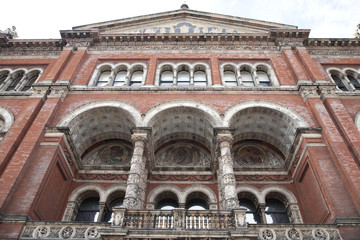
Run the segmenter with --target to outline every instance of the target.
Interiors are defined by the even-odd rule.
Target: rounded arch
[[[126,186],[124,185],[113,185],[109,187],[105,190],[104,195],[104,199],[107,201],[109,201],[109,197],[110,197],[117,192],[123,192],[125,195],[126,190]]]
[[[179,187],[171,185],[163,185],[155,188],[150,192],[147,199],[147,203],[150,204],[155,204],[155,201],[156,199],[161,193],[166,192],[171,192],[175,194],[177,196],[179,203],[183,203],[184,201],[182,190]]]
[[[343,78],[345,75],[343,71],[341,70],[343,69],[332,67],[331,68],[327,68],[326,71],[328,75],[335,75],[339,77],[339,78]]]
[[[261,197],[264,202],[265,202],[267,196],[271,193],[278,193],[282,195],[287,201],[286,205],[287,204],[297,204],[297,201],[295,196],[291,191],[284,187],[275,185],[269,185],[271,186],[266,186],[261,189]]]
[[[292,110],[288,108],[277,103],[261,101],[254,100],[256,101],[248,101],[234,105],[225,111],[223,123],[224,127],[230,127],[231,122],[236,114],[237,113],[247,108],[260,107],[266,108],[274,110],[281,112],[289,117],[295,122],[297,123],[297,127],[309,127],[309,125],[299,114]]]
[[[143,126],[149,126],[150,121],[159,113],[168,109],[182,107],[192,108],[204,113],[207,117],[207,118],[213,126],[221,126],[222,124],[222,120],[220,116],[220,112],[219,112],[215,109],[209,106],[199,102],[193,101],[185,101],[187,100],[181,101],[176,100],[174,101],[169,101],[155,106],[148,110],[145,114],[146,114],[143,120]]]
[[[68,203],[69,202],[74,202],[78,200],[81,196],[87,192],[94,191],[98,193],[99,195],[99,202],[105,202],[106,200],[105,194],[105,190],[101,185],[97,184],[86,184],[81,186],[80,186],[74,190],[72,192],[69,197]]]
[[[260,203],[265,203],[265,201],[262,197],[261,193],[259,189],[253,186],[249,185],[241,185],[236,188],[236,191],[237,195],[244,192],[251,193],[255,198],[257,202],[257,203],[262,204]]]
[[[7,132],[10,128],[14,121],[14,116],[10,110],[4,107],[0,106],[0,115],[3,121],[4,121],[4,125],[0,131],[3,132]]]
[[[101,63],[103,64],[99,64],[96,68],[95,70],[99,71],[104,70],[110,70],[110,71],[114,68],[114,64],[110,63]]]
[[[126,102],[115,100],[103,100],[101,101],[96,101],[88,103],[85,104],[78,107],[69,113],[64,116],[59,122],[56,126],[68,126],[71,121],[76,117],[85,112],[96,108],[111,107],[118,108],[124,110],[132,119],[136,127],[141,125],[141,111],[136,107]]]
[[[244,62],[245,63],[241,63],[239,66],[240,71],[250,71],[248,72],[253,73],[255,71],[255,67],[250,63]]]
[[[356,115],[354,121],[356,126],[359,131],[360,131],[360,110]]]
[[[196,192],[200,192],[204,194],[208,197],[209,201],[209,205],[216,203],[217,203],[217,198],[215,193],[208,187],[204,185],[193,185],[186,187],[183,192],[185,193],[183,195],[184,199],[184,203],[185,203],[188,196],[192,193]]]

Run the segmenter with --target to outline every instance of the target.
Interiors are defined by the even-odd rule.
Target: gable
[[[97,29],[102,34],[173,34],[190,34],[197,33],[202,34],[213,33],[217,34],[236,33],[267,33],[271,29],[297,29],[297,27],[289,25],[250,19],[210,13],[201,12],[187,9],[181,9],[179,10],[130,18],[116,20],[74,27],[73,30],[84,30]]]

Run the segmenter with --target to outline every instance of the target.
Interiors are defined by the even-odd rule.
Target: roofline
[[[160,17],[172,15],[190,14],[200,15],[214,18],[214,20],[233,20],[234,23],[239,22],[252,22],[256,24],[272,25],[276,25],[280,28],[286,28],[297,29],[297,26],[278,23],[266,21],[240,17],[222,14],[205,12],[201,11],[186,9],[180,9],[176,10],[169,11],[138,16],[126,18],[107,21],[90,24],[84,25],[76,26],[71,29],[76,30],[86,27],[87,29],[92,27],[95,28],[105,24],[109,24],[121,21],[121,23],[128,23],[138,21],[143,21],[147,19],[154,19],[154,17]]]

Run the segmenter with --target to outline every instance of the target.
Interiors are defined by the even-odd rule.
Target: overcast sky
[[[15,25],[20,39],[39,39],[60,38],[59,30],[68,30],[75,26],[149,14],[179,9],[184,0],[102,0],[96,1],[86,0],[62,0],[58,1],[44,0],[1,0],[0,29],[3,30]],[[255,19],[292,25],[297,26],[301,29],[311,29],[310,38],[353,38],[356,28],[360,21],[360,0],[354,0],[185,0],[190,9]]]

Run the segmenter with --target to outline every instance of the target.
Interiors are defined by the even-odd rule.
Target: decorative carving
[[[33,234],[33,238],[45,238],[49,235],[50,231],[50,228],[46,226],[39,226],[34,230]]]
[[[288,207],[288,212],[287,210],[291,223],[296,224],[302,224],[303,221],[302,220],[301,216],[300,211],[297,204],[290,204]]]
[[[32,86],[33,94],[30,96],[33,98],[41,98],[45,99],[47,95],[49,92],[49,86],[34,85]]]
[[[312,235],[315,240],[329,240],[329,234],[325,229],[321,229],[320,228],[312,230]]]
[[[302,97],[305,102],[307,98],[318,98],[319,96],[318,92],[316,91],[318,90],[317,86],[300,86],[300,92]]]
[[[9,39],[14,39],[18,37],[17,30],[16,32],[16,27],[14,26],[13,25],[11,29],[9,28],[6,29],[2,31],[0,29],[0,33],[8,35],[11,38]]]
[[[67,226],[68,227],[63,227],[60,232],[60,237],[65,239],[72,238],[73,238],[73,237],[75,233],[75,229],[73,227]]]
[[[236,181],[242,182],[249,181],[289,181],[291,180],[291,176],[287,175],[236,175],[235,177]]]
[[[84,41],[84,39],[80,39],[82,40],[67,40],[67,42],[66,46],[69,47],[87,47],[91,46],[92,39],[88,41]]]
[[[214,180],[214,176],[210,175],[152,175],[148,178],[151,180],[162,181],[210,181]]]
[[[319,86],[319,89],[320,97],[323,101],[326,98],[336,97],[337,96],[335,92],[337,90],[335,85],[328,85],[326,86]]]
[[[62,102],[63,101],[67,94],[69,90],[67,86],[52,86],[51,85],[50,90],[49,98],[60,98]]]
[[[114,209],[114,215],[112,225],[115,226],[120,227],[124,227],[125,212],[126,210],[125,208],[122,208],[118,209]]]
[[[304,46],[303,41],[304,40],[299,41],[295,41],[292,39],[290,40],[283,40],[278,42],[278,46],[281,47],[302,47]]]
[[[269,229],[260,229],[259,236],[260,239],[263,240],[274,240],[276,239],[276,235],[274,231],[275,230]]]
[[[98,228],[96,227],[90,227],[86,230],[85,234],[85,238],[91,239],[95,239],[100,237],[100,235],[98,231]]]
[[[286,236],[288,240],[301,240],[302,238],[302,234],[300,230],[298,229],[293,228],[286,231]]]
[[[247,226],[246,217],[246,209],[234,209],[234,213],[235,217],[236,225],[237,228],[242,228]]]
[[[184,220],[183,215],[183,209],[173,209],[174,221],[174,228],[177,229],[181,229],[183,226],[183,218]]]
[[[115,174],[79,174],[78,177],[79,179],[84,180],[111,180],[122,181],[126,181],[128,177],[128,175],[126,174],[119,174],[121,175]]]
[[[340,55],[341,56],[351,56],[351,57],[355,56],[360,55],[360,51],[352,51],[344,50],[338,49],[340,50],[335,50],[327,48],[325,49],[317,50],[319,49],[313,50],[308,50],[309,54],[311,55],[315,55],[336,56]]]

